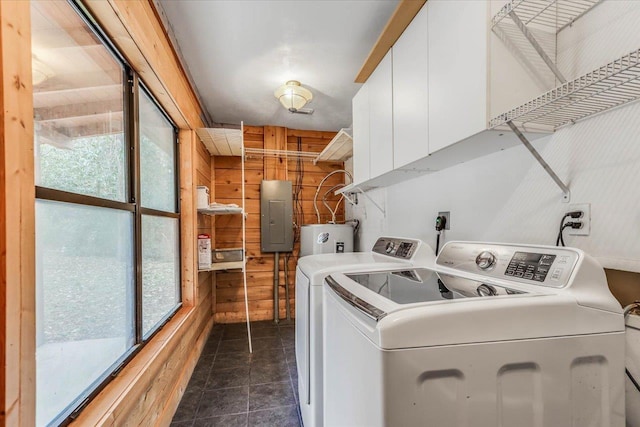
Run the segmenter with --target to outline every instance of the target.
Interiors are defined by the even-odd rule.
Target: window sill
[[[204,322],[200,333],[194,330],[197,325],[199,310],[208,309],[207,304],[197,307],[182,307],[173,317],[140,351],[118,374],[116,378],[80,413],[74,423],[78,425],[122,425],[126,421],[131,422],[132,415],[140,420],[150,417],[155,420],[164,410],[170,401],[176,401],[171,413],[163,416],[171,416],[178,403],[213,325],[212,315]],[[178,372],[168,372],[171,359],[182,356],[180,363],[175,363]],[[190,330],[192,333],[191,340],[187,340]]]

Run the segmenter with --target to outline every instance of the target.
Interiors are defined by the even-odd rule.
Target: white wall
[[[435,246],[434,222],[438,211],[451,211],[451,230],[446,232],[445,240],[474,240],[554,245],[561,216],[570,208],[562,202],[560,190],[524,147],[516,147],[438,172],[382,189],[371,191],[367,194],[386,209],[385,216],[360,194],[358,205],[348,208],[347,217],[356,217],[362,220],[358,249],[369,249],[377,237],[384,234],[421,238]],[[561,129],[549,137],[537,141],[533,144],[556,172],[571,187],[571,203],[591,203],[592,221],[590,236],[570,236],[565,229],[566,244],[580,248],[599,259],[603,267],[640,272],[640,103],[634,103]],[[640,1],[605,1],[560,35],[559,42],[559,63],[570,78],[591,70],[640,46],[640,32],[636,29],[640,18]]]

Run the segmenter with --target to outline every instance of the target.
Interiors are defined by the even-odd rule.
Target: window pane
[[[123,68],[68,3],[64,1],[32,1],[32,58],[34,89],[34,130],[36,185],[56,189],[121,201],[125,201],[127,196],[125,141],[123,134]]]
[[[180,298],[179,243],[178,220],[173,218],[142,215],[142,231],[143,313],[143,333],[145,338],[154,330],[156,325],[161,322],[177,308]]]
[[[37,369],[36,388],[37,425],[46,425],[77,399],[85,398],[83,394],[95,381],[102,380],[109,370],[134,343],[134,275],[132,246],[133,214],[125,211],[56,202],[37,200],[36,205],[36,365]]]
[[[172,125],[164,116],[155,104],[141,89],[140,92],[139,105],[140,127],[141,198],[142,206],[163,211],[176,212],[176,145],[174,129]]]

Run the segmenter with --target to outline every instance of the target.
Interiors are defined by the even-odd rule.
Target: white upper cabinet
[[[488,2],[480,0],[429,0],[425,6],[428,10],[428,28],[429,152],[433,153],[443,148],[487,129],[488,116],[487,111],[488,97],[487,93],[488,31]]]
[[[370,117],[369,130],[370,150],[369,154],[370,162],[370,177],[374,178],[392,170],[394,165],[393,160],[393,107],[392,84],[392,52],[389,51],[367,81],[369,93],[369,107]]]
[[[370,143],[369,122],[369,96],[368,83],[364,83],[352,100],[353,122],[353,173],[354,183],[358,184],[367,181],[370,177],[370,172],[369,149]]]
[[[354,169],[369,170],[368,179],[356,171],[356,183],[361,190],[393,184],[424,173],[434,172],[495,152],[521,144],[515,133],[501,129],[488,128],[490,116],[497,109],[511,108],[521,104],[527,95],[541,92],[532,79],[498,36],[490,31],[492,7],[501,8],[500,1],[478,0],[429,0],[418,13],[367,81],[369,98],[368,113],[369,125],[355,117],[367,113],[366,106],[354,98],[354,146],[359,134],[368,133],[370,145],[366,157],[354,149]],[[523,129],[529,141],[545,135],[534,129]]]
[[[393,47],[393,168],[397,169],[429,154],[428,83],[428,7],[423,7]]]

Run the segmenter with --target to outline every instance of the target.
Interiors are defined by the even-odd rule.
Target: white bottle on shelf
[[[212,265],[212,261],[211,240],[209,234],[198,234],[198,270],[204,270],[211,269]]]

